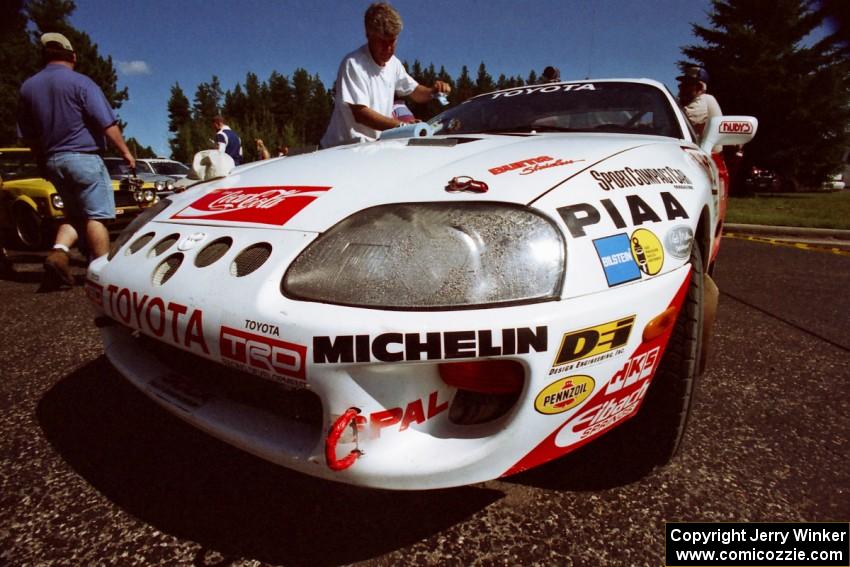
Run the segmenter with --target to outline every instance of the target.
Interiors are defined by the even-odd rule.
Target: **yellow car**
[[[64,205],[61,197],[52,184],[41,176],[31,152],[28,148],[0,148],[0,229],[10,233],[19,244],[28,249],[38,249],[48,247],[52,244],[59,221],[64,218]],[[115,192],[116,218],[113,223],[124,224],[134,217],[140,210],[132,191],[127,189],[127,184],[122,180],[111,180]],[[145,184],[144,188],[152,188],[154,184]]]

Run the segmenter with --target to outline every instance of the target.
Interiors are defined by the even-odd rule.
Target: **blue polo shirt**
[[[233,158],[235,165],[240,165],[243,159],[241,145],[241,141],[239,137],[235,132],[225,125],[216,133],[216,141],[220,144],[225,144],[224,152]]]
[[[25,81],[21,88],[18,112],[18,129],[20,137],[37,145],[45,157],[60,152],[95,152],[106,148],[105,129],[118,121],[100,88],[88,77],[60,64],[52,63]]]

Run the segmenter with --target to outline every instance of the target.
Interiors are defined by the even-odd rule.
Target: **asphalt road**
[[[616,465],[611,457],[591,445],[563,459],[517,477],[456,489],[410,493],[363,490],[314,480],[268,464],[202,435],[164,412],[122,380],[105,360],[82,289],[39,294],[40,257],[17,254],[15,279],[0,279],[0,507],[0,565],[329,565],[359,563],[370,565],[662,565],[664,521],[850,521],[850,316],[850,256],[726,238],[715,275],[722,292],[709,371],[703,377],[682,453],[666,469],[651,471]]]

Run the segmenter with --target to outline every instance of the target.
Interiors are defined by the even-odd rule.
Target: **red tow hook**
[[[325,451],[326,461],[329,468],[335,471],[340,471],[349,468],[364,453],[357,448],[353,449],[348,455],[339,460],[336,455],[336,448],[340,438],[346,427],[351,423],[355,437],[355,444],[357,441],[357,429],[356,425],[353,421],[360,412],[358,408],[353,407],[346,410],[334,423],[330,429],[325,444]]]

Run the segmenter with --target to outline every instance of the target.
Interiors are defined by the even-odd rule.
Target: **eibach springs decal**
[[[282,226],[294,216],[318,197],[329,191],[332,187],[286,186],[273,186],[271,187],[246,187],[230,189],[217,189],[202,197],[172,216],[170,219],[241,222],[246,222]]]

